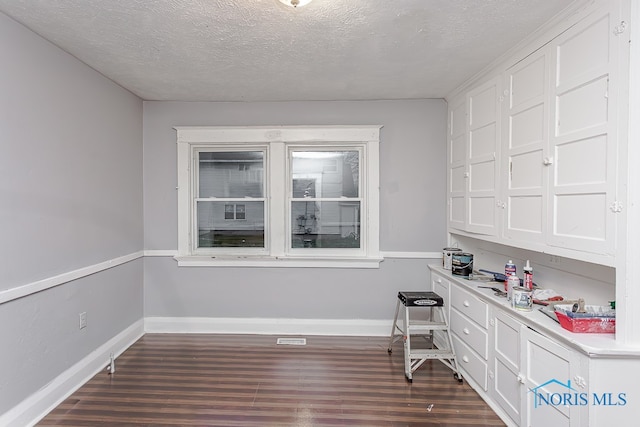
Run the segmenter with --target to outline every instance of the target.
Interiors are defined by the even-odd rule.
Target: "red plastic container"
[[[567,330],[577,333],[615,333],[615,317],[604,317],[572,318],[560,311],[554,311],[562,327]]]

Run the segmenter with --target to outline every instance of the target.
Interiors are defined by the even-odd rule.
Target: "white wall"
[[[34,283],[121,257],[140,252],[143,246],[142,209],[142,106],[141,100],[4,15],[0,13],[0,51],[2,55],[0,72],[0,303],[0,415],[48,384],[59,375],[142,317],[142,260],[138,259],[67,283],[62,278],[58,287],[30,293]],[[87,311],[88,328],[79,330],[78,314]]]
[[[382,251],[415,252],[440,252],[446,242],[445,215],[446,103],[441,100],[413,100],[407,101],[228,103],[144,102],[144,170],[145,250],[177,250],[176,165],[176,134],[172,127],[190,125],[381,125],[380,173],[381,183],[380,246]],[[145,258],[145,316],[174,317],[240,317],[328,319],[392,319],[397,291],[403,289],[427,289],[429,276],[426,259],[386,259],[377,270],[315,269],[206,268],[178,267],[172,257]]]

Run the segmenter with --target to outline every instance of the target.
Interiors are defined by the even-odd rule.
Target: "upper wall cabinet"
[[[467,169],[467,121],[466,98],[450,103],[449,114],[448,148],[448,226],[453,229],[466,230],[467,194],[467,178],[468,174]]]
[[[593,14],[564,33],[552,43],[553,69],[551,115],[553,119],[548,160],[550,164],[549,208],[547,212],[548,230],[548,245],[613,255],[615,244],[615,220],[619,210],[616,201],[616,178],[617,142],[616,127],[619,79],[616,68],[618,61],[617,43],[619,39],[614,28],[620,21],[613,18],[608,11]]]
[[[449,164],[449,231],[509,245],[611,265],[614,259],[616,222],[623,205],[617,197],[618,127],[618,108],[623,103],[620,73],[622,48],[628,49],[628,41],[617,0],[581,12],[583,18],[564,21],[565,28],[556,28],[554,37],[540,41],[530,54],[502,69],[497,77],[468,90],[450,105]]]
[[[550,161],[548,154],[549,92],[549,55],[545,49],[530,56],[506,71],[504,80],[506,96],[503,105],[506,117],[503,128],[504,139],[502,147],[503,168],[506,172],[502,181],[503,206],[505,215],[503,232],[505,239],[534,242],[544,242],[546,227],[548,168]]]
[[[449,142],[449,227],[474,233],[496,236],[498,227],[498,213],[496,209],[498,191],[499,167],[497,159],[500,137],[500,110],[499,106],[500,88],[499,79],[492,80],[470,91],[463,102],[456,104],[450,111]]]

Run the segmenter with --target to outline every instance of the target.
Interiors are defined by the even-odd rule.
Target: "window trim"
[[[382,259],[379,248],[379,135],[381,126],[375,125],[358,126],[285,126],[269,127],[255,126],[229,127],[207,126],[177,126],[177,156],[178,250],[175,258],[180,266],[229,266],[377,268]],[[266,253],[257,254],[241,253],[234,255],[220,254],[208,255],[195,254],[192,247],[193,221],[194,161],[194,150],[209,147],[223,148],[227,146],[231,149],[239,146],[248,147],[268,147],[265,162],[265,184],[268,197],[268,211],[265,218],[265,241]],[[362,201],[361,235],[362,248],[355,251],[332,250],[311,252],[288,249],[291,237],[286,235],[287,224],[290,220],[287,193],[290,186],[288,182],[291,150],[301,148],[313,150],[314,145],[323,150],[329,147],[344,149],[358,147],[362,150],[361,181]],[[286,183],[282,188],[274,188],[274,182]]]

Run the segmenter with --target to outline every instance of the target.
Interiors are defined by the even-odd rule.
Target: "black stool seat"
[[[399,299],[406,307],[415,306],[426,306],[430,307],[435,306],[444,306],[443,298],[436,293],[431,291],[401,291],[397,294]]]

